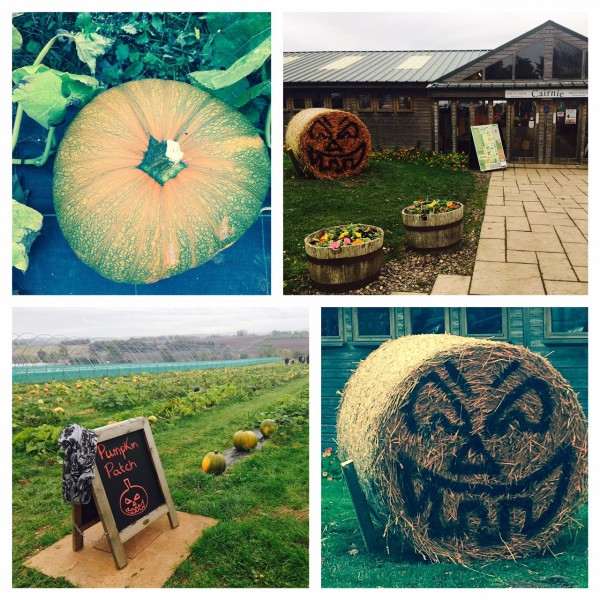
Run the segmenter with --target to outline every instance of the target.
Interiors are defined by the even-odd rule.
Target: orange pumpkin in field
[[[58,151],[54,168],[53,189],[56,214],[63,234],[78,257],[108,279],[128,283],[150,283],[176,275],[206,262],[239,239],[257,218],[270,183],[270,160],[264,143],[250,122],[238,111],[204,91],[186,83],[151,79],[125,83],[102,93],[80,111],[66,132]]]

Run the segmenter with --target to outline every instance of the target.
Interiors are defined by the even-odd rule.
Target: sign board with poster
[[[497,124],[471,126],[471,131],[480,168],[481,171],[486,171],[506,168],[507,163],[500,135],[499,129]]]
[[[178,520],[148,421],[143,416],[93,430],[97,435],[97,449],[92,486],[92,502],[88,505],[73,505],[73,550],[80,550],[83,546],[83,531],[101,520],[117,568],[121,569],[128,563],[122,544],[162,516],[168,514],[171,528],[178,527]]]
[[[577,122],[577,109],[575,108],[567,108],[566,111],[565,120],[565,124],[576,124]]]

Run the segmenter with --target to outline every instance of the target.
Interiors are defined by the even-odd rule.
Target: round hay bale
[[[544,358],[524,348],[501,342],[448,335],[417,335],[386,342],[363,361],[345,386],[338,416],[338,443],[341,460],[353,459],[359,480],[373,510],[379,515],[387,533],[393,530],[430,561],[464,562],[473,559],[487,560],[522,557],[547,550],[570,521],[587,486],[587,425],[580,403],[566,380]]]
[[[321,179],[336,179],[358,175],[366,165],[371,151],[371,139],[368,129],[360,119],[351,113],[342,110],[313,108],[302,110],[293,117],[287,126],[285,142],[292,153],[298,165],[305,174]]]

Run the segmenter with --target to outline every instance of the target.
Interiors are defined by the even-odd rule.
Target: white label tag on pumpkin
[[[177,164],[181,161],[183,157],[183,153],[178,142],[173,140],[167,140],[166,143],[167,145],[165,155],[172,163]]]

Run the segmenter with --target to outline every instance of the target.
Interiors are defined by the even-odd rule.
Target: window
[[[486,125],[489,123],[488,112],[488,104],[486,100],[474,100],[474,125]]]
[[[583,51],[555,38],[553,52],[553,59],[552,74],[553,78],[562,79],[580,79],[582,75],[583,55]]]
[[[513,80],[513,55],[511,55],[485,68],[485,80]]]
[[[415,335],[418,334],[444,334],[447,330],[447,317],[446,309],[442,308],[411,308],[405,310],[406,333]]]
[[[293,95],[292,99],[293,107],[294,110],[301,110],[305,108],[305,99],[304,95]]]
[[[483,79],[482,71],[479,71],[474,73],[468,77],[465,78],[466,81],[479,81]]]
[[[372,111],[372,98],[370,93],[365,94],[358,94],[358,109],[362,111]]]
[[[353,310],[353,328],[355,341],[372,341],[383,340],[391,338],[393,333],[392,322],[393,310],[388,308],[358,308]]]
[[[377,104],[378,110],[383,111],[392,111],[393,107],[392,94],[388,93],[382,93],[378,95],[378,100]]]
[[[343,310],[340,308],[324,308],[321,309],[321,336],[323,342],[331,342],[335,341],[339,342],[344,341],[343,314]]]
[[[341,93],[337,93],[335,92],[330,94],[331,108],[335,109],[339,109],[343,110],[344,108],[344,95]]]
[[[316,94],[318,95],[313,95],[311,99],[313,109],[314,108],[324,108],[325,106],[325,100],[323,95],[321,94]]]
[[[543,79],[544,61],[545,41],[542,39],[528,46],[517,53],[515,59],[515,79],[520,80]]]
[[[407,96],[399,96],[398,99],[399,110],[402,111],[412,111],[412,98]]]
[[[507,318],[506,310],[501,308],[481,307],[473,307],[461,309],[461,328],[465,335],[476,337],[490,337],[507,339],[508,335]]]
[[[556,341],[561,340],[570,342],[587,340],[588,336],[588,312],[587,308],[544,308],[544,320],[545,336],[546,340]]]

